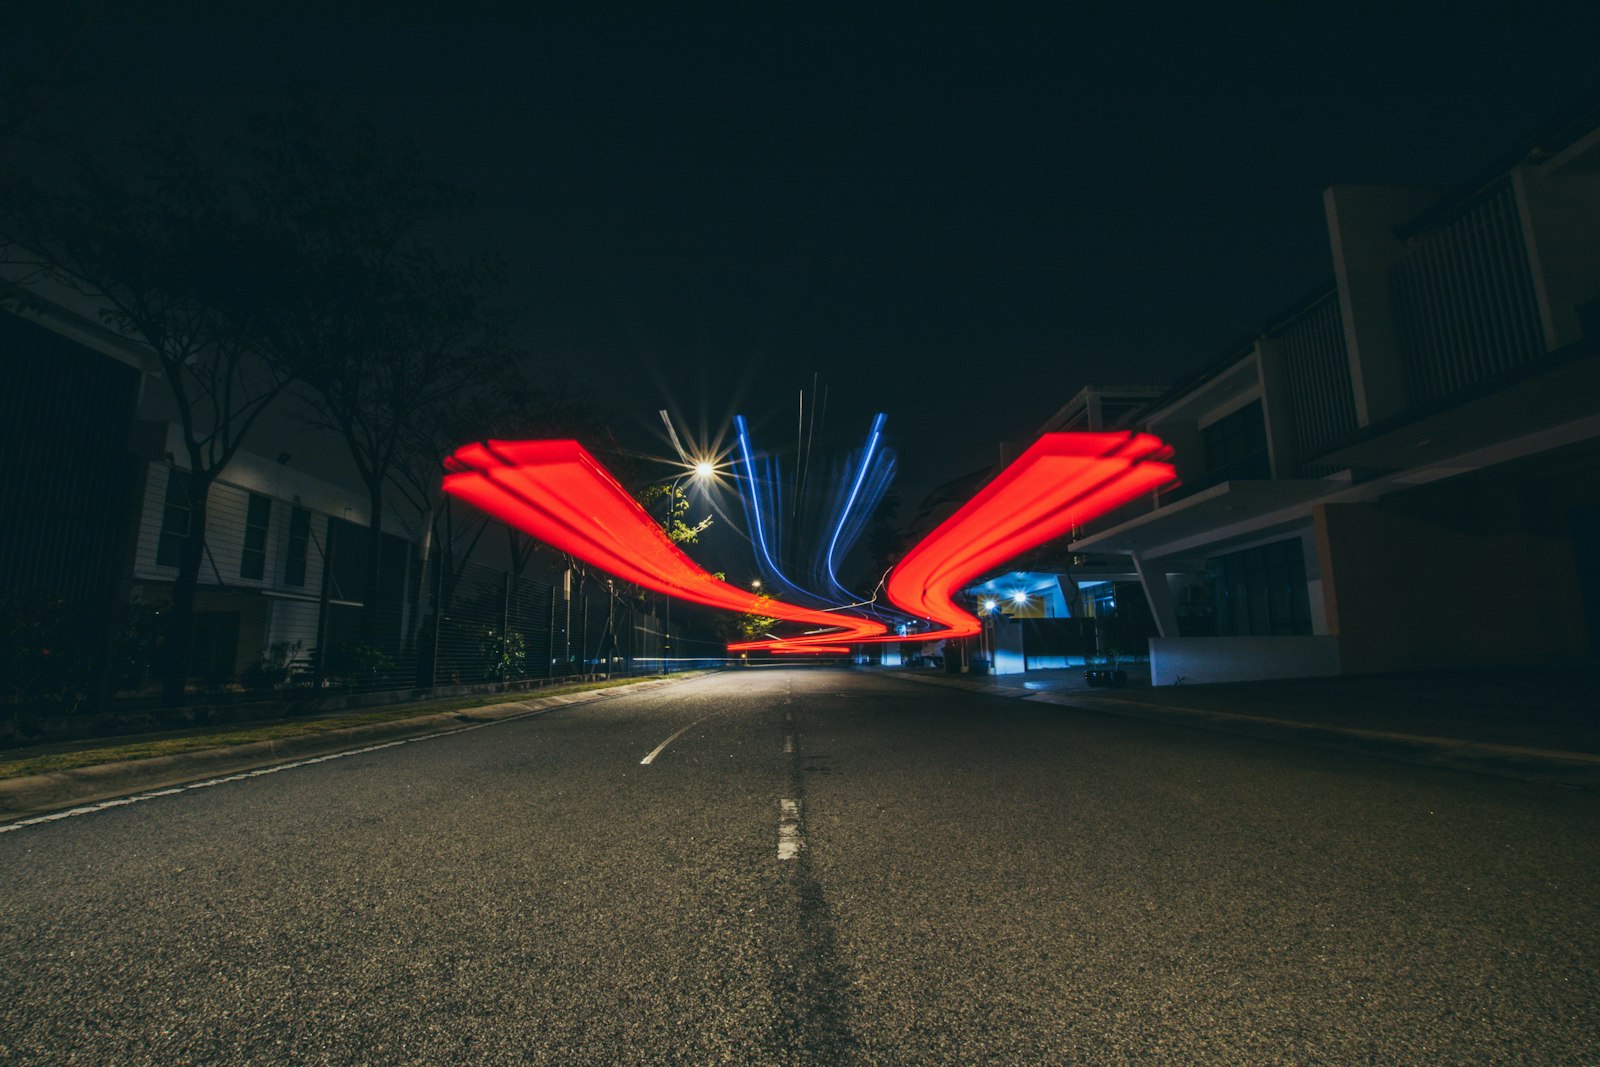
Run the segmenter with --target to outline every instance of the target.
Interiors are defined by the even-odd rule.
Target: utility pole
[[[315,688],[320,689],[327,683],[328,640],[331,610],[330,602],[333,583],[334,547],[334,519],[329,516],[325,529],[325,543],[323,553],[323,570],[319,598],[319,610],[315,676],[313,680]]]

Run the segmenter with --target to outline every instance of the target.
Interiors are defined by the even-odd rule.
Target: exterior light
[[[715,465],[708,461],[702,460],[695,464],[693,471],[695,478],[699,480],[706,480],[712,478],[716,471]]]
[[[1026,604],[1028,599],[1027,591],[1019,590],[1012,595],[1012,599],[1014,603],[1020,606]]]
[[[1173,450],[1153,435],[1138,433],[1048,433],[907,553],[887,578],[885,590],[890,600],[906,612],[929,619],[945,628],[922,635],[926,639],[967,636],[981,631],[978,621],[953,603],[953,593],[964,583],[1035,546],[1055,538],[1146,493],[1177,483],[1175,471],[1167,461]]]
[[[498,441],[462,446],[446,462],[444,489],[560,550],[643,587],[710,606],[823,627],[800,636],[729,644],[728,651],[838,649],[841,645],[897,641],[910,627],[890,635],[885,624],[843,611],[818,611],[758,596],[759,581],[745,591],[714,578],[689,559],[595,459],[574,441]],[[966,636],[981,632],[979,621],[954,603],[954,592],[982,573],[1142,495],[1177,483],[1170,448],[1153,435],[1137,433],[1057,433],[1044,436],[904,556],[887,578],[884,592],[900,609],[936,624],[920,641]],[[714,464],[699,461],[692,469],[697,476],[714,474]],[[1028,595],[1020,590],[1012,599],[1025,604]],[[984,600],[984,611],[994,611],[994,600]]]
[[[997,602],[993,599],[985,599],[982,603],[981,608],[984,613],[991,614],[997,609]]]

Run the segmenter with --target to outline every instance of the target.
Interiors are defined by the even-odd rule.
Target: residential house
[[[1155,684],[1493,665],[1518,670],[1594,657],[1600,645],[1600,116],[1535,139],[1510,160],[1450,192],[1412,187],[1333,187],[1324,193],[1334,279],[1144,407],[1133,424],[1173,444],[1182,485],[1094,523],[1071,543],[1072,552],[1136,573],[1158,634],[1148,643]]]

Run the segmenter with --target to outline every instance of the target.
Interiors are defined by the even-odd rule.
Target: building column
[[[1579,306],[1593,299],[1600,284],[1600,263],[1591,252],[1600,236],[1600,192],[1591,174],[1578,167],[1520,166],[1511,171],[1515,198],[1547,348],[1553,351],[1584,338]]]
[[[1256,340],[1255,351],[1259,378],[1262,384],[1262,407],[1269,454],[1270,471],[1274,479],[1289,479],[1297,477],[1299,460],[1295,447],[1291,390],[1280,347],[1273,338],[1263,337]]]
[[[1376,186],[1333,186],[1324,191],[1325,210],[1336,275],[1358,424],[1365,428],[1405,409],[1407,398],[1400,339],[1393,304],[1390,273],[1405,251],[1405,245],[1395,237],[1395,229],[1436,200],[1438,193],[1433,188]]]
[[[1157,628],[1159,637],[1174,638],[1179,636],[1179,628],[1171,591],[1164,568],[1147,563],[1139,551],[1135,550],[1130,554]]]

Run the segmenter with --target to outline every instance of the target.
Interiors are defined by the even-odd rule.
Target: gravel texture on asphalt
[[[1580,1063],[1600,1060],[1599,814],[1590,795],[1555,785],[1461,774],[1103,716],[846,670],[737,671],[452,735],[0,834],[1,1062],[25,1064],[1196,1063]],[[794,860],[777,858],[781,800],[794,800],[803,844]],[[689,725],[648,767],[639,760]]]

